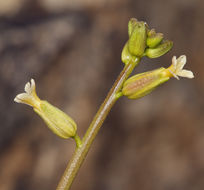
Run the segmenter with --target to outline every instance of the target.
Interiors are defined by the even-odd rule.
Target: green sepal
[[[131,18],[128,23],[128,33],[129,37],[130,37],[135,26],[138,22],[139,21],[135,18]]]
[[[172,48],[173,44],[173,42],[168,40],[165,41],[161,44],[159,45],[155,48],[147,48],[144,55],[145,55],[150,58],[157,58],[167,53]]]
[[[52,105],[46,101],[41,101],[40,108],[41,109],[38,109],[34,108],[34,110],[44,121],[53,133],[54,133],[60,137],[66,139],[70,137],[74,137],[76,134],[77,126],[76,124],[71,117],[70,117],[65,113],[56,107]]]
[[[121,59],[123,63],[128,64],[130,62],[135,62],[137,59],[137,57],[131,54],[130,54],[128,46],[128,42],[127,41],[122,51],[121,55]]]
[[[156,33],[155,29],[152,29],[148,31],[147,34],[148,37],[155,35]]]
[[[128,45],[129,51],[132,55],[139,57],[141,57],[143,54],[146,47],[147,29],[146,23],[144,22],[137,22],[133,24],[132,23],[129,27],[129,32],[130,36],[128,41]]]
[[[153,48],[160,44],[163,39],[163,34],[161,33],[157,33],[148,37],[147,38],[147,46],[151,48]]]
[[[163,83],[169,80],[170,78],[163,75],[163,73],[162,72],[166,69],[164,68],[159,68],[159,69],[135,75],[131,77],[124,83],[122,91],[123,95],[128,97],[130,99],[137,99],[142,97],[148,94],[158,86]]]

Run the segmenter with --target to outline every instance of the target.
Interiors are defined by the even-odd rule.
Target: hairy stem
[[[76,149],[62,177],[61,178],[57,188],[57,190],[69,190],[74,179],[77,173],[87,154],[93,141],[95,138],[99,130],[108,114],[115,103],[120,96],[120,92],[123,84],[140,60],[141,59],[137,59],[134,63],[132,62],[126,65],[125,66],[116,80],[109,92],[106,98],[100,107],[94,118],[91,123],[82,140],[82,143]]]

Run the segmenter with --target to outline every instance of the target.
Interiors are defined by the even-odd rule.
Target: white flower
[[[179,77],[177,76],[189,78],[194,78],[193,72],[192,71],[183,69],[183,68],[186,63],[186,57],[187,56],[183,55],[181,56],[177,59],[176,60],[176,56],[173,56],[172,60],[172,64],[168,69],[171,74],[177,79],[179,80]]]
[[[74,137],[76,134],[77,126],[73,119],[70,117],[65,113],[51,104],[44,100],[40,100],[36,93],[36,89],[35,82],[32,78],[30,82],[26,83],[25,88],[25,93],[18,94],[15,98],[14,101],[18,103],[21,103],[26,104],[33,107],[34,111],[42,118],[50,129],[57,135],[62,138],[66,139],[70,137]]]
[[[38,97],[36,93],[36,89],[34,88],[36,88],[34,79],[31,79],[31,82],[27,82],[24,89],[25,89],[25,93],[18,94],[15,98],[14,101],[18,103],[21,103],[29,105],[35,108],[39,108],[41,100]]]

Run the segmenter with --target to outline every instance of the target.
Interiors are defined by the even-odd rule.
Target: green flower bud
[[[127,64],[132,61],[133,62],[138,58],[134,56],[135,55],[130,54],[128,47],[128,43],[127,41],[122,51],[121,58],[122,62],[126,64]]]
[[[32,78],[30,83],[28,82],[25,86],[25,93],[18,94],[15,98],[14,101],[18,103],[23,103],[32,106],[35,112],[44,120],[47,125],[52,131],[54,133],[60,137],[63,138],[75,137],[76,133],[77,127],[76,123],[66,114],[62,111],[49,103],[47,101],[41,100],[39,98],[36,93],[35,86],[35,82]]]
[[[148,31],[147,34],[148,37],[155,35],[156,33],[155,29],[152,29]]]
[[[160,44],[163,39],[163,34],[161,33],[157,33],[148,37],[147,38],[147,46],[151,48],[153,48]]]
[[[128,33],[129,37],[130,37],[135,26],[138,22],[139,21],[135,18],[131,18],[129,22],[128,23]]]
[[[127,96],[130,99],[137,99],[142,97],[150,93],[154,88],[163,83],[169,80],[170,78],[167,74],[166,76],[165,68],[160,68],[152,71],[139,74],[136,75],[130,78],[124,83],[122,91],[123,95]]]
[[[146,47],[147,30],[147,26],[145,22],[137,22],[133,20],[132,22],[132,20],[128,23],[133,23],[128,25],[131,25],[128,28],[130,29],[128,30],[130,35],[128,42],[128,44],[129,52],[133,55],[139,57],[141,57],[144,53],[144,51]]]
[[[173,42],[168,40],[165,41],[161,44],[155,48],[147,48],[145,52],[145,55],[150,58],[156,58],[161,56],[168,52],[172,47],[173,46]]]

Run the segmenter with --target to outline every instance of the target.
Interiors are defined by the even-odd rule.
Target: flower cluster
[[[164,37],[162,33],[158,33],[153,29],[150,30],[148,26],[145,22],[139,21],[138,22],[135,18],[131,18],[128,24],[128,32],[129,38],[126,43],[122,51],[121,58],[123,63],[136,66],[142,57],[146,56],[149,58],[156,58],[161,56],[167,53],[173,46],[173,42],[169,40],[164,40]],[[170,67],[166,68],[161,68],[151,71],[138,74],[131,77],[126,80],[123,85],[121,91],[116,94],[118,98],[122,95],[126,96],[131,99],[136,99],[144,96],[150,93],[154,89],[161,84],[167,81],[174,76],[177,80],[181,77],[193,78],[194,76],[192,72],[183,68],[186,63],[186,56],[182,54],[177,60],[175,56],[172,59],[172,63]],[[59,109],[52,105],[46,101],[42,100],[37,96],[35,82],[32,78],[30,83],[29,81],[25,86],[25,93],[22,93],[16,96],[14,102],[26,104],[33,107],[34,111],[42,118],[50,129],[61,138],[67,138],[72,137],[76,139],[77,135],[76,134],[77,126],[73,119]]]
[[[129,38],[124,47],[122,51],[121,58],[122,62],[126,64],[130,63],[128,62],[132,62],[134,63],[139,59],[145,56],[149,57],[150,58],[156,58],[161,56],[165,54],[172,48],[173,44],[173,42],[169,40],[163,40],[164,37],[162,33],[158,33],[153,29],[149,30],[148,25],[144,22],[133,18],[129,20],[128,27],[128,32]]]

